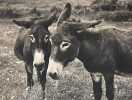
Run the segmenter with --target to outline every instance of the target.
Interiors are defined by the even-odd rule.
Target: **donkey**
[[[26,20],[28,21],[22,20],[13,20],[13,22],[17,25],[21,27],[24,27],[27,31],[27,33],[23,33],[21,32],[18,36],[16,40],[15,46],[14,49],[15,54],[20,60],[24,61],[25,65],[25,67],[27,74],[27,85],[28,89],[32,89],[31,88],[34,84],[33,77],[32,79],[33,72],[33,68],[35,67],[37,71],[38,80],[40,83],[42,87],[43,93],[43,98],[45,95],[45,90],[46,76],[49,60],[51,45],[50,41],[49,40],[50,33],[48,29],[49,26],[53,23],[56,18],[56,16],[57,12],[55,11],[51,13],[51,14],[48,19],[39,18],[32,20]]]
[[[56,79],[60,79],[60,76],[64,68],[69,62],[73,61],[76,57],[82,61],[86,70],[90,72],[91,77],[93,84],[93,88],[95,100],[101,100],[102,94],[102,77],[104,77],[106,88],[106,96],[108,100],[113,100],[114,98],[114,76],[115,72],[130,73],[132,73],[132,51],[131,53],[132,45],[132,34],[130,33],[122,33],[124,32],[119,30],[115,27],[103,28],[90,28],[86,29],[86,27],[82,27],[78,24],[76,25],[70,22],[61,22],[57,27],[53,35],[52,33],[51,40],[51,52],[49,60],[49,64],[48,68],[47,73],[51,78]]]

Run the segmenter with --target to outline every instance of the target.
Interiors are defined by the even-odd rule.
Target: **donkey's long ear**
[[[57,20],[57,15],[58,11],[56,7],[55,6],[53,11],[51,11],[51,15],[49,16],[46,24],[48,25],[46,26],[50,26],[53,22]]]
[[[56,7],[54,7],[54,9],[49,13],[51,13],[48,18],[43,17],[38,19],[34,21],[35,24],[39,24],[43,25],[48,28],[51,24],[57,20],[57,15],[58,11]]]
[[[57,21],[57,25],[58,25],[69,18],[70,17],[72,8],[70,3],[67,3],[63,9]]]
[[[30,28],[33,23],[33,21],[29,20],[31,21],[27,21],[17,20],[13,20],[14,23],[19,26],[27,28]]]

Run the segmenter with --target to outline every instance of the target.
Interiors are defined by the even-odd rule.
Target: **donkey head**
[[[23,27],[29,30],[29,32],[28,36],[25,36],[24,41],[23,53],[24,59],[26,59],[25,61],[29,62],[29,61],[29,60],[33,60],[31,61],[30,62],[33,62],[33,65],[36,67],[43,67],[41,66],[45,65],[46,61],[44,60],[48,60],[48,58],[50,54],[50,45],[51,47],[49,39],[50,33],[48,29],[48,28],[56,19],[56,14],[57,12],[55,11],[53,12],[52,12],[50,16],[46,19],[41,18],[33,20],[26,21],[20,20],[13,20],[13,22],[17,25],[21,27]]]
[[[66,30],[67,32],[64,31],[62,27],[66,25],[63,25],[63,22],[67,20],[70,17],[71,13],[71,4],[69,3],[67,3],[61,13],[59,17],[58,18],[56,25],[56,29],[53,33],[51,37],[51,53],[49,61],[48,72],[48,73],[53,79],[57,79],[58,78],[58,74],[61,73],[61,72],[65,65],[66,66],[68,62],[74,59],[77,54],[79,45],[79,43],[76,38],[69,34],[67,33],[71,32],[67,30],[68,28]],[[72,26],[71,28],[69,27],[72,31]]]
[[[85,38],[85,34],[87,30],[86,31],[86,27],[93,27],[98,24],[100,23],[100,21],[92,22],[94,23],[90,23],[83,25],[80,21],[79,23],[70,22],[66,21],[64,23],[62,19],[65,19],[64,16],[69,14],[66,14],[72,11],[66,7],[72,8],[68,6],[65,6],[65,7],[61,14],[60,13],[60,18],[59,16],[56,30],[53,35],[52,33],[51,40],[51,52],[50,56],[48,69],[47,73],[54,79],[58,79],[60,75],[61,74],[63,69],[68,63],[69,62],[74,60],[78,55],[81,42],[80,43],[81,38]],[[68,5],[70,5],[69,3]],[[61,19],[61,21],[59,20]]]

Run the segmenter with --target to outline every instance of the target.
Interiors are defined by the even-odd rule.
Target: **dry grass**
[[[25,71],[23,62],[19,61],[14,55],[13,50],[14,43],[18,33],[19,27],[18,27],[12,23],[11,22],[10,20],[6,19],[5,20],[1,19],[0,22],[0,100],[41,100],[41,90],[40,86],[35,79],[35,85],[30,93],[29,93],[25,91],[26,85],[26,73]],[[46,94],[47,100],[93,100],[93,97],[92,82],[88,72],[84,69],[81,63],[77,61],[75,61],[69,65],[63,74],[63,75],[62,79],[57,82],[49,78],[47,78],[46,89]],[[132,96],[132,78],[117,76],[115,76],[115,85],[116,89],[115,94],[115,100],[131,100]],[[45,9],[49,9],[51,5],[52,6],[57,4],[58,5],[62,5],[64,2],[61,0],[22,0],[22,2],[18,2],[21,0],[12,0],[8,0],[13,8],[24,9],[30,8],[34,6],[43,7],[45,7]],[[119,26],[122,28],[131,28],[132,23],[123,23],[117,22],[119,23],[108,23],[114,25]],[[77,3],[75,0],[68,0],[71,1]],[[86,0],[82,0],[86,3],[86,2],[90,2]],[[80,4],[82,3],[83,4],[81,1]],[[0,0],[3,1],[5,0]]]

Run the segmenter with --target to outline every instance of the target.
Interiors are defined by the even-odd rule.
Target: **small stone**
[[[93,97],[93,94],[91,92],[90,97]]]
[[[9,78],[5,79],[8,81],[9,81]]]

